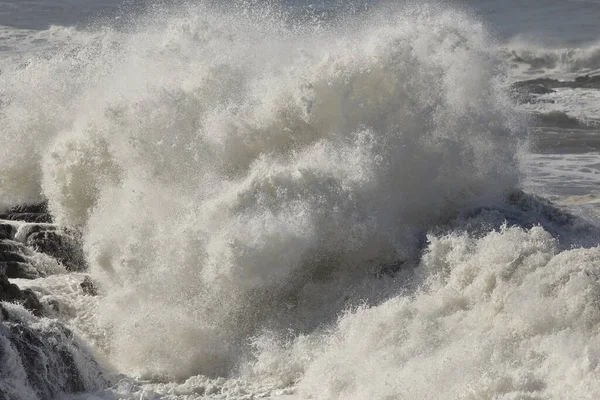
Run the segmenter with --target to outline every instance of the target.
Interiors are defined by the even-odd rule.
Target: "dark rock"
[[[7,239],[13,239],[16,232],[16,228],[12,225],[8,223],[0,223],[0,240]]]
[[[31,224],[26,224],[21,227],[15,237],[19,241],[25,243],[30,235],[38,232],[58,230],[58,226],[54,225],[43,223],[42,224],[30,223]]]
[[[518,102],[522,104],[527,103],[552,103],[553,100],[540,99],[539,96],[546,94],[552,93],[556,92],[543,84],[535,82],[533,83],[529,83],[525,82],[517,82],[511,86],[511,90],[513,98]]]
[[[532,84],[526,84],[522,82],[518,82],[511,87],[511,91],[514,99],[518,102],[522,104],[527,103],[553,103],[553,100],[541,99],[539,97],[540,95],[547,94],[555,92],[555,91],[541,84],[534,83]]]
[[[533,85],[528,88],[528,92],[531,94],[541,95],[544,94],[555,93],[556,91],[552,89],[546,87],[542,85]]]
[[[26,263],[27,261],[24,257],[24,256],[18,253],[19,252],[7,251],[1,251],[0,254],[0,262],[19,262]]]
[[[11,208],[6,212],[0,215],[0,219],[22,221],[36,223],[52,223],[52,218],[48,211],[48,206],[46,201],[38,204],[16,206]]]
[[[4,239],[6,240],[0,240],[0,253],[7,252],[14,252],[23,253],[27,251],[26,247],[21,243],[17,241]]]
[[[36,279],[42,276],[31,264],[13,261],[6,262],[0,262],[0,273],[5,274],[8,278],[15,279],[13,278],[22,279]]]
[[[586,75],[584,76],[580,76],[575,78],[574,82],[579,85],[584,85],[587,87],[593,86],[592,87],[600,86],[600,75],[596,76],[592,76]]]
[[[547,89],[566,88],[577,88],[600,89],[600,75],[592,76],[586,75],[577,77],[572,81],[565,81],[548,78],[539,78],[518,82],[513,85],[513,88],[518,89],[524,89],[529,92],[537,87],[542,86]]]
[[[4,272],[10,278],[17,278],[34,279],[46,275],[46,271],[36,268],[37,263],[32,257],[36,252],[45,254],[55,259],[69,271],[81,271],[87,268],[81,242],[81,237],[78,232],[44,223],[29,223],[20,225],[18,231],[9,224],[4,224],[7,228],[0,227],[0,233],[5,232],[13,238],[9,239],[0,237],[0,272]]]
[[[27,256],[32,252],[25,246],[19,242],[11,240],[0,240],[0,273],[4,274],[9,278],[14,278],[35,279],[45,275],[41,273],[33,266],[29,263]]]
[[[10,319],[10,315],[6,309],[0,304],[0,316],[2,317],[0,320],[2,321]]]
[[[0,368],[3,372],[4,382],[0,382],[0,392],[5,391],[6,397],[12,400],[54,399],[60,398],[66,393],[73,393],[97,390],[106,383],[102,370],[93,359],[90,353],[78,344],[72,332],[58,321],[53,321],[48,324],[41,325],[13,317],[8,310],[0,305],[3,321],[0,322],[0,354],[7,355],[0,358]],[[85,371],[80,371],[78,367],[83,362],[85,366]],[[5,364],[9,360],[19,360],[9,365]]]
[[[53,227],[46,230],[41,229],[36,229],[29,233],[26,239],[26,245],[37,251],[48,255],[54,258],[64,265],[67,270],[72,271],[81,271],[86,268],[85,257],[79,239],[74,233],[64,230],[60,230]]]
[[[51,223],[52,219],[49,214],[35,213],[7,213],[5,214],[0,214],[0,219],[29,222],[32,223]]]
[[[80,285],[80,286],[85,294],[92,296],[97,296],[98,292],[95,282],[89,276],[85,276],[84,279]]]
[[[15,206],[9,209],[7,213],[35,213],[39,214],[41,213],[48,214],[48,204],[46,201],[37,204],[21,205]]]
[[[30,289],[21,290],[18,286],[9,282],[7,276],[3,274],[0,274],[0,301],[2,301],[21,304],[35,315],[40,316],[43,314],[43,307],[34,292]]]
[[[73,356],[65,347],[49,341],[48,335],[44,335],[20,324],[12,324],[9,327],[11,342],[14,347],[21,356],[21,361],[26,371],[28,380],[32,387],[39,393],[40,397],[49,399],[54,398],[61,392],[79,392],[84,390],[85,388],[75,364]],[[59,387],[55,387],[47,378],[45,374],[39,373],[48,369],[48,364],[54,364],[54,369],[59,369],[64,372],[67,378]],[[63,335],[68,338],[72,334],[65,329]],[[44,357],[46,354],[53,354],[49,357]]]
[[[62,308],[60,304],[60,302],[55,299],[51,299],[46,301],[47,306],[55,313],[60,313]]]

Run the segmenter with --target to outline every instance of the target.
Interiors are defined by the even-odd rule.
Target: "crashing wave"
[[[46,198],[56,221],[81,232],[87,264],[98,286],[97,313],[81,327],[116,368],[134,377],[153,379],[147,386],[162,394],[200,396],[223,387],[225,378],[249,380],[265,391],[293,387],[301,396],[322,399],[490,397],[556,397],[577,391],[577,382],[592,386],[596,379],[598,260],[596,229],[542,200],[513,191],[521,179],[520,159],[527,121],[507,93],[506,66],[481,23],[464,14],[439,6],[390,7],[359,18],[348,17],[327,25],[295,25],[270,8],[219,10],[202,4],[178,10],[158,10],[125,31],[106,28],[82,36],[52,57],[33,57],[26,67],[9,68],[0,77],[3,100],[0,114],[6,146],[0,149],[0,188],[12,202]],[[139,399],[139,386],[125,381],[114,391],[128,390]]]
[[[563,73],[579,73],[583,71],[594,71],[600,69],[600,44],[596,43],[578,48],[566,48],[550,49],[531,44],[514,42],[505,46],[504,50],[507,56],[514,62],[527,64],[533,69],[553,70]]]

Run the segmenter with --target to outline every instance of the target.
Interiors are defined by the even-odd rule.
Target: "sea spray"
[[[336,321],[342,311],[358,303],[375,304],[403,291],[401,283],[379,278],[382,266],[418,259],[422,234],[470,204],[498,198],[520,181],[519,154],[524,121],[504,92],[504,64],[482,24],[467,15],[438,6],[392,7],[355,18],[351,17],[327,25],[295,26],[270,9],[249,14],[242,9],[221,10],[198,4],[174,11],[156,11],[123,32],[108,28],[86,33],[55,56],[31,58],[27,65],[0,75],[0,89],[5,97],[0,115],[11,147],[2,149],[1,189],[19,200],[46,196],[57,221],[83,230],[88,262],[103,291],[99,319],[108,339],[102,350],[118,369],[138,376],[177,380],[198,374],[229,376],[254,357],[252,338],[287,333],[308,335]],[[309,367],[306,383],[316,371],[320,367]]]
[[[485,398],[578,398],[597,394],[598,326],[600,315],[598,307],[600,255],[599,248],[570,250],[557,254],[557,241],[540,227],[528,231],[518,228],[506,228],[479,238],[457,233],[439,237],[432,236],[419,266],[415,271],[415,279],[422,278],[422,289],[409,296],[397,296],[376,307],[362,307],[342,315],[333,329],[320,337],[314,334],[308,347],[306,338],[298,338],[291,344],[285,341],[271,341],[268,347],[262,346],[260,361],[253,366],[255,372],[270,378],[297,379],[300,398],[339,399],[431,398],[435,399],[458,398],[478,399]],[[272,367],[301,365],[295,370]]]

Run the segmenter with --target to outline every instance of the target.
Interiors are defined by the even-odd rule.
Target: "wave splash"
[[[348,18],[326,27],[318,24],[295,26],[272,9],[220,11],[201,5],[177,11],[156,11],[124,32],[106,28],[80,36],[81,44],[71,44],[53,57],[35,58],[0,75],[1,115],[7,147],[0,149],[0,189],[21,201],[45,196],[57,221],[83,230],[88,261],[104,292],[99,318],[109,340],[104,351],[118,369],[137,376],[179,380],[193,375],[229,376],[254,359],[256,344],[275,334],[308,335],[335,321],[343,310],[359,303],[376,304],[403,291],[396,280],[380,279],[381,266],[412,262],[419,254],[423,232],[451,218],[459,209],[500,197],[520,182],[519,153],[524,120],[505,93],[505,66],[482,25],[462,13],[435,6],[389,9],[358,18]],[[363,315],[377,313],[365,310],[339,321],[342,326]],[[319,367],[311,368],[307,377],[319,374]],[[409,302],[400,296],[391,302]]]
[[[514,62],[527,64],[530,70],[544,71],[562,76],[569,76],[575,74],[597,74],[600,69],[600,43],[597,42],[588,44],[584,46],[559,48],[548,48],[530,43],[519,38],[515,38],[505,46],[503,50],[508,58]]]

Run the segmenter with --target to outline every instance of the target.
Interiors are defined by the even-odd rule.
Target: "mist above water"
[[[440,232],[461,210],[497,204],[522,181],[520,158],[528,121],[507,95],[507,63],[483,24],[467,14],[441,6],[388,6],[358,17],[342,16],[330,23],[293,23],[279,7],[242,7],[225,10],[201,4],[175,9],[157,9],[125,30],[57,28],[42,33],[60,42],[55,53],[4,66],[0,81],[3,102],[0,115],[6,146],[0,149],[0,186],[7,202],[25,202],[47,198],[57,222],[83,231],[87,260],[101,289],[97,318],[79,328],[102,338],[93,343],[117,370],[133,376],[173,382],[200,375],[247,379],[270,388],[296,385],[301,395],[314,398],[425,398],[562,395],[582,382],[594,392],[596,354],[589,344],[596,341],[597,248],[563,251],[558,239],[542,228],[507,227],[476,234],[464,229]]]

